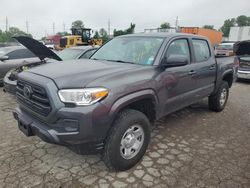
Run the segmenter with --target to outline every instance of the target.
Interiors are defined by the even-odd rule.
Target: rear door
[[[194,96],[197,100],[198,99],[202,98],[211,94],[214,89],[215,86],[216,74],[217,67],[216,60],[213,54],[209,44],[207,40],[203,39],[193,38],[191,40],[193,51],[194,60],[193,65],[193,74],[191,75],[193,79],[193,83],[195,88]]]

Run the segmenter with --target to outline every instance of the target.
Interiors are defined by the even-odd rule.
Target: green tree
[[[98,39],[100,39],[100,36],[98,31],[95,31],[95,33],[93,37],[93,38]]]
[[[16,27],[10,27],[8,31],[6,32],[2,32],[1,30],[0,35],[0,42],[12,42],[16,40],[12,37],[17,36],[27,36],[32,38],[32,35],[30,34],[28,34]]]
[[[161,24],[160,27],[162,29],[170,29],[171,28],[170,23],[166,22],[165,22]]]
[[[223,32],[223,36],[225,37],[228,37],[229,36],[230,28],[236,25],[236,21],[235,18],[233,18],[225,20],[223,26],[219,29]]]
[[[77,21],[72,22],[72,28],[84,28],[84,26],[83,21],[79,20],[75,20]]]
[[[102,39],[104,43],[108,41],[109,39],[109,37],[107,31],[103,28],[102,27],[99,31],[99,35],[101,39]]]
[[[236,18],[236,22],[238,26],[250,26],[250,17],[248,17],[244,15],[241,15]]]
[[[114,37],[122,35],[130,34],[134,33],[135,27],[136,25],[132,23],[131,23],[129,28],[125,30],[116,30],[116,28],[113,32]]]
[[[201,28],[210,29],[214,30],[212,29],[214,29],[214,25],[205,25]]]

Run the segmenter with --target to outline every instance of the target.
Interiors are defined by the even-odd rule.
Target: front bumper
[[[23,108],[17,107],[13,113],[14,118],[17,120],[19,129],[27,136],[37,136],[46,142],[54,144],[66,146],[78,153],[84,154],[89,153],[98,153],[102,152],[104,145],[104,140],[106,136],[107,132],[107,127],[103,126],[99,126],[92,121],[92,114],[84,113],[80,112],[81,108],[64,108],[60,109],[56,115],[58,120],[53,123],[49,123],[43,122],[38,119],[27,112]]]
[[[244,79],[250,79],[250,71],[248,71],[238,70],[237,77],[237,78]]]

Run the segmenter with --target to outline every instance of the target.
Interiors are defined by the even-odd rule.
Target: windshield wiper
[[[109,61],[121,63],[136,64],[133,62],[125,61],[121,60],[107,60],[105,61]]]
[[[91,60],[97,60],[104,61],[108,61],[121,63],[136,64],[134,62],[130,62],[121,60],[116,60],[104,59],[100,59],[94,58]]]

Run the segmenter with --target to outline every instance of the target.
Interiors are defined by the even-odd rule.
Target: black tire
[[[145,153],[147,148],[150,141],[150,123],[147,117],[142,113],[138,111],[130,109],[126,109],[120,113],[114,122],[114,123],[107,138],[105,145],[103,157],[105,163],[107,167],[111,170],[121,171],[129,169],[139,162]],[[135,125],[139,125],[143,131],[144,133],[144,138],[142,142],[141,140],[142,145],[141,145],[140,149],[137,150],[138,153],[133,157],[129,159],[125,159],[122,155],[120,150],[122,138],[124,139],[124,134],[128,131],[130,127],[134,126]]]
[[[215,95],[209,96],[209,101],[208,99],[209,105],[209,109],[213,111],[218,112],[222,111],[225,107],[228,99],[229,93],[229,87],[227,82],[223,81],[222,82],[218,90]],[[225,102],[223,104],[220,102],[221,96],[224,91],[226,91]]]

